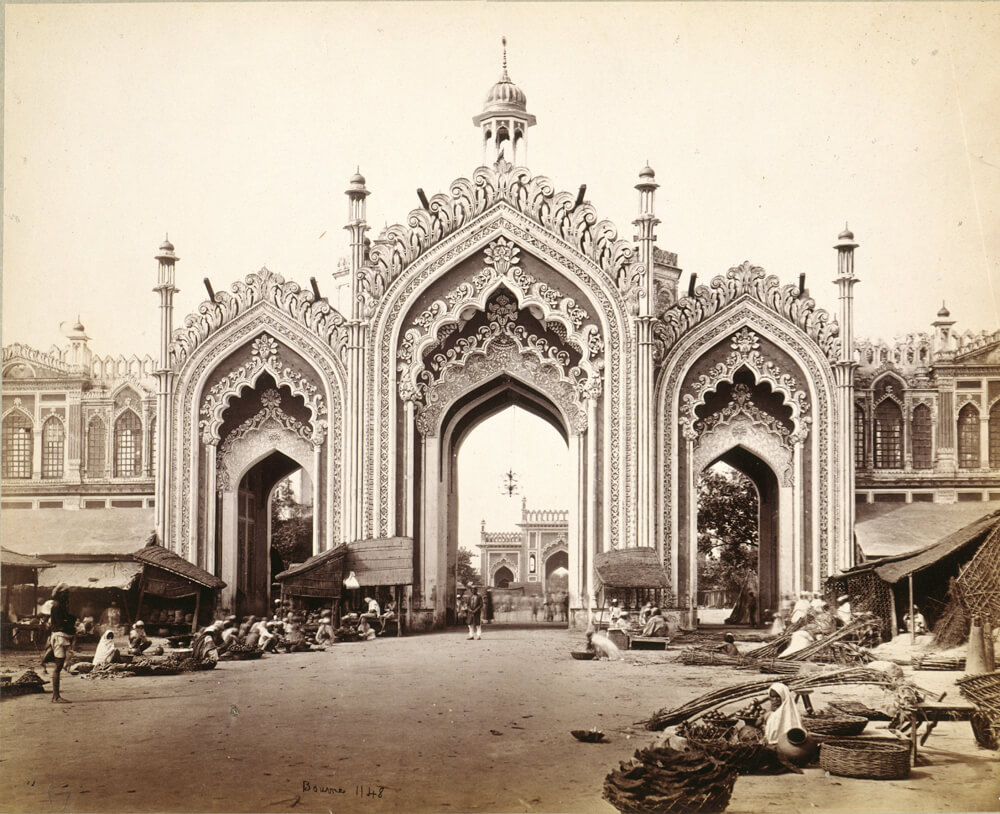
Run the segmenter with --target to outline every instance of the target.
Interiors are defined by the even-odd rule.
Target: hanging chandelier
[[[500,493],[508,497],[512,497],[519,492],[519,476],[510,468],[503,476],[500,488]]]

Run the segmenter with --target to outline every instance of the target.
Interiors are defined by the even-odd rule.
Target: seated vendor
[[[109,629],[103,635],[98,643],[92,663],[96,668],[110,664],[117,663],[120,659],[120,652],[115,643],[113,630]]]
[[[219,655],[214,638],[210,629],[206,628],[196,635],[192,642],[192,658],[199,663],[217,663],[219,659]]]
[[[333,642],[334,638],[334,634],[331,617],[331,612],[326,611],[321,617],[315,635],[315,640],[318,645],[325,645]]]
[[[388,622],[392,621],[397,619],[396,608],[396,603],[391,600],[386,603],[385,609],[380,618],[381,624],[380,634],[384,633]]]
[[[631,618],[629,612],[626,610],[622,610],[618,615],[615,621],[611,625],[609,629],[612,630],[618,630],[628,632],[631,628]]]
[[[363,614],[359,620],[357,628],[357,635],[363,640],[370,640],[376,638],[376,633],[374,629],[372,629],[368,622],[368,614]]]
[[[145,629],[144,622],[139,620],[134,623],[129,634],[129,650],[134,655],[140,655],[146,651],[152,644],[147,635]]]
[[[666,637],[669,633],[669,626],[658,607],[653,607],[650,612],[650,616],[643,629],[642,636],[647,637]]]
[[[764,726],[764,743],[773,749],[783,735],[792,728],[802,729],[803,725],[791,691],[785,684],[775,683],[769,687],[769,699],[772,710],[767,714]]]
[[[904,615],[904,619],[905,631],[917,634],[923,634],[927,633],[927,627],[925,619],[923,615],[916,606],[913,607],[913,620],[911,624],[911,615],[908,613]]]
[[[735,636],[731,633],[726,633],[724,637],[724,644],[719,646],[716,650],[730,656],[737,656],[740,654],[735,642]]]
[[[381,610],[377,601],[373,598],[365,596],[364,598],[367,608],[365,612],[361,614],[361,618],[368,619],[370,623],[376,620],[381,616]]]

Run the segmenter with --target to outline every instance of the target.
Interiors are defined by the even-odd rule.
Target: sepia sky
[[[176,324],[204,298],[203,276],[220,289],[263,265],[304,285],[315,275],[324,294],[334,294],[330,273],[346,251],[344,188],[357,165],[369,181],[369,222],[377,231],[418,205],[417,186],[432,195],[481,163],[480,141],[471,121],[500,72],[500,37],[507,35],[510,77],[527,93],[529,111],[539,118],[528,139],[529,167],[571,192],[586,182],[588,199],[629,238],[636,209],[636,173],[648,161],[658,173],[658,245],[678,253],[684,290],[692,271],[702,282],[747,259],[792,283],[802,271],[819,305],[836,311],[834,242],[846,219],[857,236],[856,335],[886,337],[927,328],[945,299],[959,330],[1000,328],[1000,73],[995,55],[1000,39],[1000,3],[703,4],[305,3],[146,3],[5,6],[3,265],[3,343],[19,341],[44,349],[64,342],[57,325],[80,314],[96,353],[155,353],[159,327],[153,254],[167,232],[180,257]]]

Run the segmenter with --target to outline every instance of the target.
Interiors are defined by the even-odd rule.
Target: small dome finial
[[[946,319],[950,317],[950,313],[946,306],[945,302],[943,299],[941,308],[938,312],[937,316],[940,318]]]

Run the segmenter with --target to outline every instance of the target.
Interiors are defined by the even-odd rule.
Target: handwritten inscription
[[[358,784],[351,787],[344,787],[339,785],[318,783],[302,780],[302,792],[316,794],[353,796],[363,798],[383,799],[385,787],[380,785]]]

